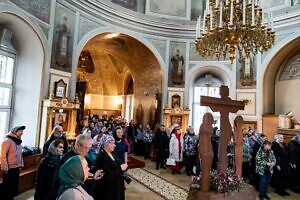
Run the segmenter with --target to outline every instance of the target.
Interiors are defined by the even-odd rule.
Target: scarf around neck
[[[9,138],[14,141],[17,145],[20,145],[22,142],[22,140],[16,137],[15,137],[8,135],[7,138]]]

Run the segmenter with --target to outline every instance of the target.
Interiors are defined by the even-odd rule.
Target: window
[[[15,55],[4,51],[0,50],[0,144],[2,141],[4,136],[8,131],[10,114],[11,110],[12,100],[13,80],[14,68],[15,59]]]
[[[215,126],[219,127],[220,112],[214,112],[208,107],[204,106],[200,106],[200,98],[201,94],[203,96],[220,97],[219,94],[219,87],[199,86],[195,86],[194,89],[193,111],[193,125],[197,133],[199,130],[200,126],[202,122],[203,115],[208,112],[212,113],[215,121],[214,127]]]

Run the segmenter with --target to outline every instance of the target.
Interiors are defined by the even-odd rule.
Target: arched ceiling
[[[152,84],[160,91],[161,85],[161,80],[157,81],[154,75],[149,77],[149,74],[160,73],[161,75],[161,70],[158,62],[153,54],[147,47],[137,40],[125,34],[111,33],[106,33],[97,36],[91,39],[84,48],[84,51],[89,51],[91,55],[95,68],[94,73],[82,73],[82,71],[78,70],[79,79],[84,79],[87,83],[87,93],[110,95],[117,95],[124,94],[124,84],[125,74],[129,71],[133,78],[135,86],[138,82],[145,86]],[[143,81],[143,77],[147,75],[148,77]]]

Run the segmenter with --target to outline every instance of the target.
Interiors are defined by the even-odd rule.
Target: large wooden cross
[[[210,107],[212,111],[216,112],[220,112],[220,142],[219,157],[218,168],[219,172],[225,172],[227,168],[228,163],[227,156],[227,147],[230,140],[232,136],[232,128],[229,119],[229,113],[235,113],[239,110],[244,110],[244,103],[241,101],[232,100],[229,96],[229,88],[226,86],[222,85],[220,88],[220,94],[221,98],[210,97],[206,96],[200,96],[201,106],[206,106]]]

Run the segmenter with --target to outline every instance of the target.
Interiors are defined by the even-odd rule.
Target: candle
[[[254,7],[254,0],[253,0],[252,5],[252,22],[251,26],[255,26],[255,13],[254,10],[255,12]]]
[[[222,28],[223,24],[222,20],[223,10],[223,3],[221,0],[220,7],[220,13],[219,24],[219,28]]]
[[[243,0],[243,12],[242,10],[243,14],[243,20],[242,24],[245,25],[246,23],[246,0]]]
[[[264,23],[264,11],[262,9],[261,21],[261,25],[265,24]]]
[[[197,19],[196,28],[196,34],[195,39],[197,39],[199,34],[198,32],[199,22],[199,18]]]
[[[206,3],[206,10],[208,13],[209,9],[209,0],[207,0]]]
[[[201,27],[200,29],[201,19],[201,14],[198,19],[198,28],[197,26],[198,30],[198,37],[200,37],[201,33]]]
[[[211,6],[210,13],[210,30],[214,29],[213,28],[213,9]]]
[[[233,25],[233,0],[231,2],[230,18],[230,24],[228,25]]]
[[[205,21],[206,15],[206,11],[204,12],[203,21],[203,34],[205,34],[206,33],[205,28]]]

